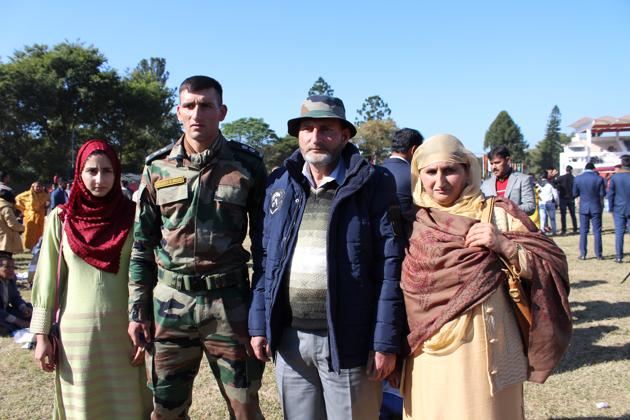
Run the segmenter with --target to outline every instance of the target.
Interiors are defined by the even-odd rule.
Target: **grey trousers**
[[[382,383],[368,380],[365,366],[341,370],[340,374],[330,371],[328,362],[329,350],[327,332],[306,332],[286,327],[277,352],[276,365],[276,377],[284,418],[290,420],[317,420],[321,419],[338,420],[356,419],[361,420],[378,419],[382,396]]]

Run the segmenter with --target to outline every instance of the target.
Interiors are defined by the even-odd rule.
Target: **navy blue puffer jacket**
[[[359,153],[357,148],[349,142],[342,151],[342,159],[346,166],[346,178],[337,190],[332,204],[327,235],[328,290],[327,297],[328,333],[330,349],[330,366],[335,371],[365,365],[370,350],[386,353],[399,353],[404,312],[403,298],[399,285],[402,254],[402,240],[394,234],[390,216],[392,207],[397,205],[393,175],[386,170],[370,165]],[[286,323],[283,304],[278,297],[292,257],[310,185],[302,173],[304,161],[298,149],[278,170],[271,174],[264,205],[265,214],[263,240],[264,256],[261,276],[253,279],[253,299],[249,314],[249,332],[251,336],[266,336],[274,355]]]

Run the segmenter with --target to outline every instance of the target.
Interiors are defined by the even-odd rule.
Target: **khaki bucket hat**
[[[302,103],[300,117],[290,119],[287,123],[289,134],[296,137],[298,136],[299,128],[301,121],[308,118],[332,118],[340,120],[351,132],[351,138],[355,136],[357,131],[355,126],[345,118],[345,108],[341,99],[332,96],[314,95],[309,97]]]

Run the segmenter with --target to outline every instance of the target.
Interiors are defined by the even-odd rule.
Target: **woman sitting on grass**
[[[147,418],[151,409],[151,397],[146,386],[146,378],[143,367],[143,348],[134,348],[127,333],[128,270],[133,234],[134,204],[122,194],[120,184],[121,169],[115,151],[102,140],[90,140],[83,145],[78,153],[73,186],[68,202],[51,211],[47,224],[35,277],[32,299],[34,308],[31,331],[37,334],[35,357],[45,372],[56,371],[54,418],[99,419],[136,419]],[[56,363],[53,359],[52,347],[47,335],[54,317],[56,294],[59,293],[61,346]],[[58,263],[61,272],[58,292],[56,279]]]

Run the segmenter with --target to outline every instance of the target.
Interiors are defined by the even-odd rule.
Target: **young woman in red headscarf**
[[[147,418],[151,410],[151,397],[146,386],[146,377],[143,367],[143,349],[133,347],[127,333],[128,270],[133,234],[134,204],[123,195],[120,185],[121,170],[119,160],[111,146],[101,140],[89,140],[79,149],[74,176],[74,183],[68,202],[52,211],[47,222],[32,293],[33,311],[31,331],[38,335],[35,357],[44,372],[55,372],[55,404],[53,418],[101,419],[134,419]],[[58,292],[61,343],[57,361],[53,360],[52,346],[47,335],[54,320]],[[60,268],[59,285],[57,281],[57,268]]]

